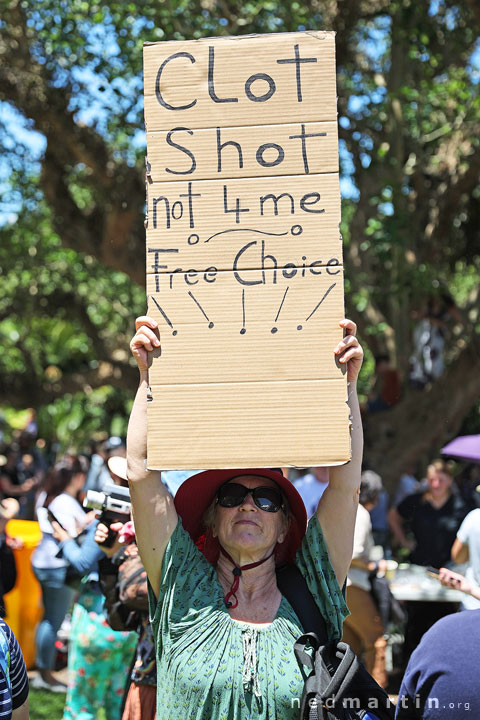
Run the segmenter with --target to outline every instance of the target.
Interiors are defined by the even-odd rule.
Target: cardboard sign
[[[162,345],[150,370],[151,399],[148,406],[148,467],[162,469],[309,466],[342,464],[351,458],[345,368],[337,366],[332,352],[342,335],[338,322],[343,318],[343,268],[341,247],[334,33],[310,32],[146,44],[144,48],[145,114],[147,133],[147,275],[148,313],[159,321]]]

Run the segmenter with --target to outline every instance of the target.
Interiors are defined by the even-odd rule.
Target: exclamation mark
[[[210,320],[202,307],[198,301],[194,296],[190,290],[188,294],[194,301],[202,313],[203,315],[209,323],[208,325],[209,329],[213,328],[214,327],[214,323]]]
[[[177,330],[173,329],[173,326],[170,320],[160,305],[159,305],[154,296],[150,296],[159,311],[164,319],[167,323],[172,329],[172,335],[175,336],[177,335]]]
[[[287,287],[284,294],[274,322],[276,323],[277,322],[282,308],[287,294],[289,289],[289,287]],[[274,334],[278,331],[278,328],[274,326],[271,330],[271,333]]]
[[[333,283],[327,290],[322,298],[315,307],[312,312],[308,316],[305,321],[306,322],[311,318],[318,309],[323,302],[336,285],[336,283]],[[304,328],[301,324],[297,326],[297,330],[301,331]]]
[[[246,318],[245,317],[245,289],[242,289],[242,329],[240,330],[240,334],[244,335],[246,333],[245,322]]]

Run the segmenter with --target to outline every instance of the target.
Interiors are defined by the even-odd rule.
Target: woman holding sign
[[[348,464],[330,468],[330,483],[307,527],[305,507],[293,485],[277,469],[211,470],[193,476],[182,485],[174,500],[160,481],[160,472],[146,470],[146,418],[149,353],[160,346],[158,323],[149,317],[140,317],[130,347],[140,370],[140,383],[130,418],[128,433],[128,470],[138,543],[150,583],[150,603],[158,666],[157,720],[208,720],[256,718],[283,720],[296,718],[304,683],[293,652],[293,643],[303,631],[295,612],[277,587],[275,567],[278,562],[294,561],[303,576],[326,622],[330,639],[341,638],[343,621],[348,612],[341,590],[351,561],[361,468],[362,431],[355,385],[363,358],[354,323],[344,319],[340,324],[347,334],[333,351],[340,363],[347,365],[348,392],[352,421],[352,459]]]

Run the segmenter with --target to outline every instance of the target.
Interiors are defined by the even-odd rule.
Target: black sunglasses
[[[221,507],[230,508],[240,506],[250,493],[256,506],[263,511],[275,513],[284,508],[283,498],[280,491],[275,488],[267,486],[261,486],[253,488],[248,488],[241,484],[229,482],[221,486],[217,493],[217,502]]]

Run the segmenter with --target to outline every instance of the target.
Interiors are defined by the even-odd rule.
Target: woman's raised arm
[[[345,465],[329,467],[329,484],[322,496],[317,509],[317,516],[325,538],[330,560],[340,586],[343,586],[352,557],[354,532],[361,478],[361,470],[363,450],[363,431],[356,387],[356,383],[363,359],[363,351],[356,337],[356,324],[349,320],[344,320],[339,324],[344,328],[346,335],[334,351],[339,361],[347,364],[348,402],[351,418],[351,460]]]
[[[147,409],[149,353],[160,347],[158,323],[145,315],[136,319],[136,332],[130,344],[131,351],[137,362],[140,374],[140,381],[130,416],[127,435],[127,473],[129,482],[137,543],[151,586],[157,597],[160,590],[161,568],[164,551],[177,524],[178,519],[173,500],[166,487],[162,484],[160,472],[147,470],[146,464],[147,450]]]

